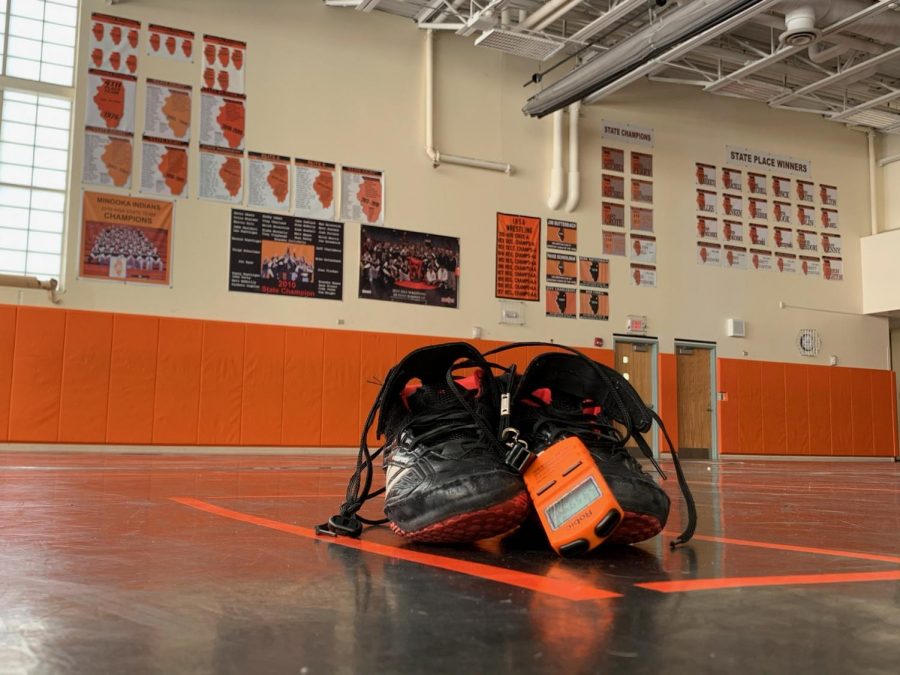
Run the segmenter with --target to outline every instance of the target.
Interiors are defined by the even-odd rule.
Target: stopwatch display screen
[[[554,531],[601,496],[601,492],[593,477],[589,477],[561,498],[549,506],[545,511],[548,521]]]

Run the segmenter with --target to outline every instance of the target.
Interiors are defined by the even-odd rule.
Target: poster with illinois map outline
[[[133,135],[122,132],[108,131],[99,128],[87,127],[85,131],[82,182],[90,184],[129,189],[132,186]]]
[[[135,133],[136,77],[91,69],[88,73],[88,86],[86,100],[86,109],[85,126],[130,133]]]
[[[237,204],[243,204],[243,153],[239,151],[200,145],[200,177],[198,194],[200,199]]]
[[[246,97],[242,95],[234,95],[210,89],[203,88],[201,92],[201,116],[200,139],[201,145],[205,145],[236,150],[244,150],[244,144],[246,113]]]
[[[148,79],[146,83],[145,122],[145,133],[158,137],[174,140],[189,142],[191,135],[192,86],[152,79]]]
[[[342,166],[341,175],[341,220],[359,222],[366,225],[384,225],[384,175],[383,171]]]
[[[245,42],[208,35],[203,35],[202,62],[203,66],[202,77],[205,87],[233,94],[245,94],[246,50],[247,46]]]
[[[142,142],[141,177],[141,192],[169,197],[184,198],[188,197],[188,144],[183,142],[164,139],[145,135]]]
[[[336,214],[335,183],[336,165],[332,163],[296,158],[294,162],[295,177],[294,196],[294,215],[310,218],[328,220],[334,220]]]
[[[194,63],[194,48],[195,36],[194,32],[149,23],[148,28],[149,37],[147,55],[173,60]]]
[[[248,206],[254,208],[260,208],[285,212],[291,210],[290,187],[291,161],[289,157],[256,152],[248,152]]]
[[[141,22],[97,13],[92,13],[91,18],[90,40],[88,56],[94,67],[113,72],[133,75],[137,72]]]

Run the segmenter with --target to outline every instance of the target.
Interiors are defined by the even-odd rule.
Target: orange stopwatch
[[[585,445],[579,438],[573,436],[553,444],[536,454],[525,470],[523,477],[552,548],[562,556],[577,556],[591,551],[612,535],[623,519],[623,511]]]

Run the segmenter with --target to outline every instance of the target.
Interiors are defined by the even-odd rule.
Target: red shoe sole
[[[653,537],[660,533],[662,529],[661,523],[653,516],[625,511],[622,522],[606,543],[615,544],[630,544],[644,541]]]
[[[503,503],[481,510],[456,515],[413,532],[407,532],[390,522],[391,530],[401,536],[418,542],[446,544],[451,543],[466,543],[501,535],[522,524],[529,510],[530,500],[527,493],[524,492]]]

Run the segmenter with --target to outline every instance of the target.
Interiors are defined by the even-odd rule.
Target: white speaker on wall
[[[732,337],[746,337],[746,323],[743,319],[729,318],[727,321],[726,328],[727,336]]]

